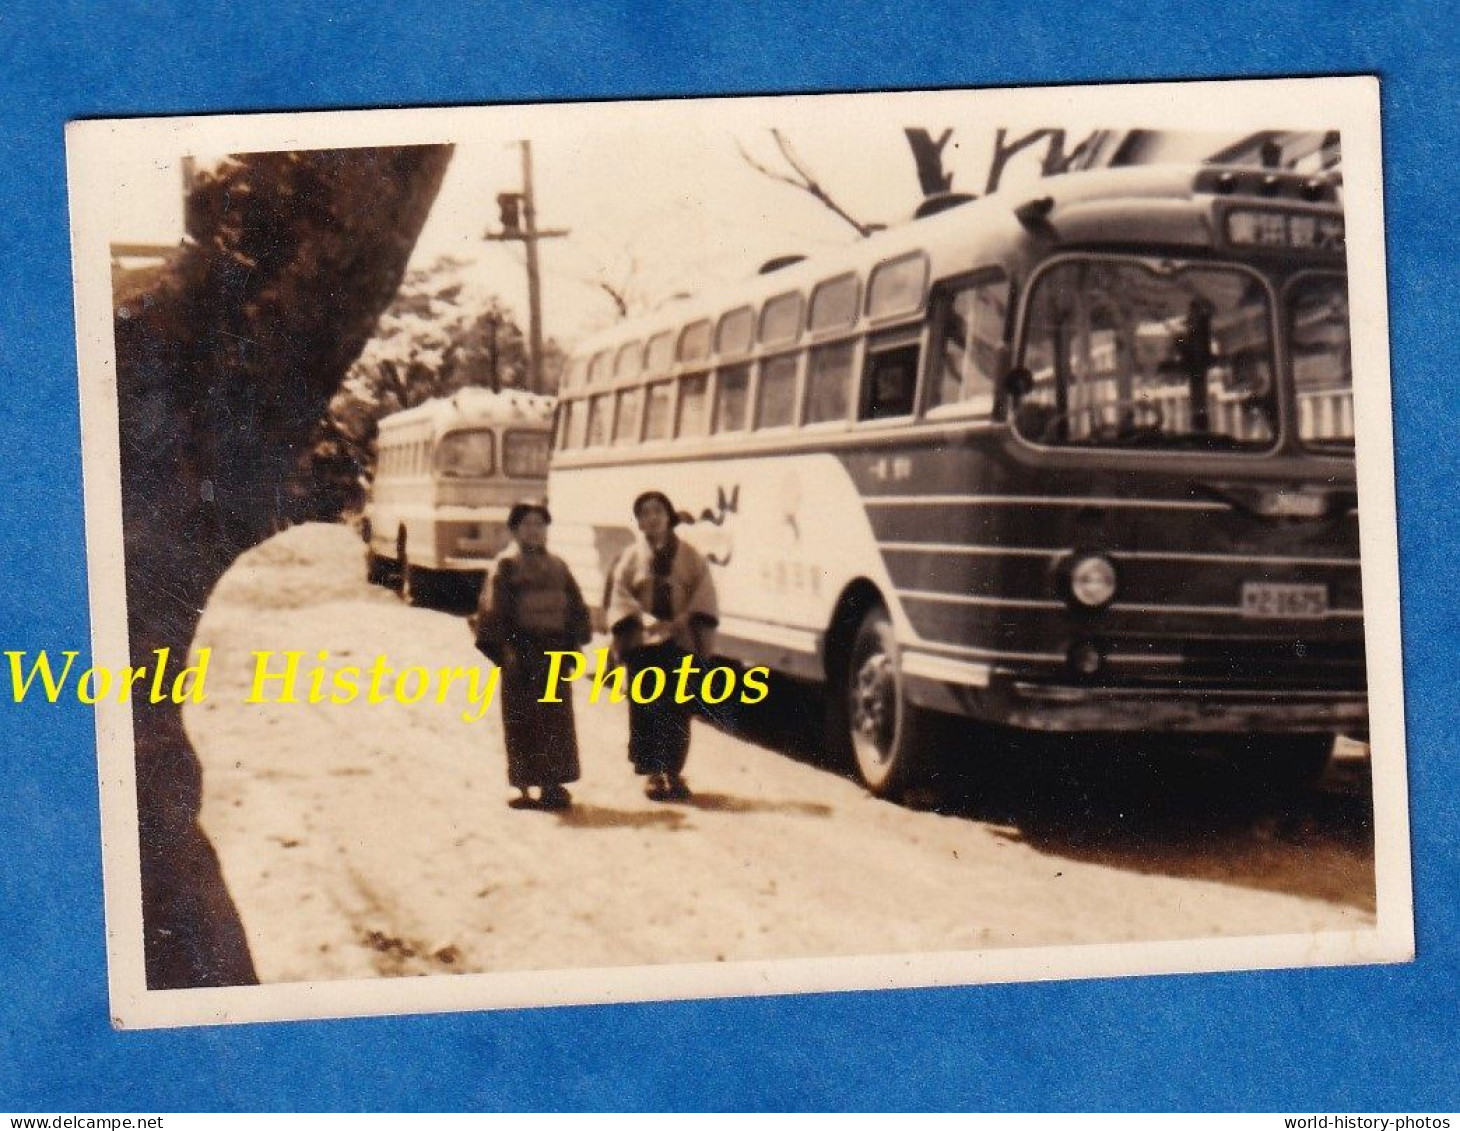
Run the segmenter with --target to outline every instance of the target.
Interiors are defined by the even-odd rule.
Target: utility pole
[[[487,324],[487,342],[490,378],[490,386],[493,392],[501,392],[501,381],[499,367],[498,340],[498,331],[499,319],[495,312]]]
[[[567,229],[537,229],[530,141],[519,141],[522,166],[522,190],[499,194],[497,198],[502,226],[500,231],[488,230],[484,236],[487,240],[524,243],[528,278],[530,355],[529,360],[529,392],[543,392],[542,361],[541,289],[537,243],[542,239],[563,237],[569,234]]]

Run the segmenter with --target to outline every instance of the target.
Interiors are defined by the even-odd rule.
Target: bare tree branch
[[[753,158],[741,142],[737,140],[736,145],[743,160],[759,173],[771,179],[799,188],[804,189],[804,185],[795,179],[773,170],[762,164]]]
[[[789,142],[779,130],[772,128],[771,133],[783,158],[796,176],[790,176],[772,169],[754,159],[737,139],[736,145],[742,159],[755,170],[768,178],[801,190],[817,200],[839,218],[855,229],[860,236],[865,237],[880,229],[878,225],[862,223],[841,207],[819,183],[813,174],[795,152]]]
[[[615,306],[620,319],[628,318],[628,300],[620,287],[603,280],[597,280],[596,285],[599,289],[606,293]]]
[[[1008,141],[1008,131],[1001,127],[997,131],[985,193],[991,194],[997,191],[1005,168],[1009,160],[1025,149],[1049,138],[1051,151],[1056,144],[1062,147],[1063,131],[1047,129],[1037,129],[1011,142]]]
[[[1067,155],[1064,151],[1065,131],[1055,131],[1042,167],[1042,175],[1047,176],[1062,174],[1068,172],[1080,162],[1084,161],[1097,151],[1109,135],[1109,130],[1094,130],[1071,149]]]
[[[633,311],[643,306],[643,296],[634,284],[639,275],[640,265],[638,257],[624,247],[627,263],[616,281],[600,276],[585,277],[581,281],[603,292],[612,302],[620,320],[628,318]]]
[[[1040,164],[1040,175],[1044,177],[1057,176],[1068,172],[1075,168],[1088,168],[1100,155],[1100,151],[1110,136],[1110,131],[1097,129],[1091,132],[1070,149],[1066,151],[1067,135],[1066,130],[1050,128],[1037,129],[1011,141],[1005,128],[998,128],[989,170],[986,193],[996,192],[1008,162],[1019,153],[1043,142],[1046,148]]]

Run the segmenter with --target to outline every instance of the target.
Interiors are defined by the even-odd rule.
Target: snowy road
[[[464,723],[460,697],[444,703],[246,704],[255,651],[297,649],[364,666],[383,653],[394,666],[482,665],[459,613],[406,608],[387,590],[365,584],[359,542],[342,526],[294,528],[242,559],[214,594],[196,642],[214,649],[207,699],[185,713],[205,774],[204,828],[216,844],[263,981],[862,954],[1205,937],[1368,927],[1374,922],[1374,886],[1365,764],[1339,764],[1318,790],[1278,808],[1195,772],[1171,786],[1135,765],[1088,768],[1077,776],[1005,765],[936,814],[881,803],[807,751],[811,742],[793,734],[734,737],[697,722],[688,775],[697,795],[691,805],[660,806],[644,799],[625,759],[626,708],[577,702],[584,775],[573,811],[560,815],[508,810],[498,715]]]

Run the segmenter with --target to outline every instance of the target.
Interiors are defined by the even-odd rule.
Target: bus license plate
[[[1289,584],[1248,582],[1242,585],[1242,614],[1249,618],[1272,619],[1312,619],[1324,617],[1329,609],[1327,587],[1322,585]]]

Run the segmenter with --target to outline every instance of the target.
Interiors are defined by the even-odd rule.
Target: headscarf
[[[657,501],[662,505],[669,517],[669,524],[671,529],[677,526],[680,521],[678,513],[669,498],[664,492],[657,490],[649,490],[642,493],[634,500],[632,511],[636,519],[643,504],[650,501]]]
[[[652,588],[649,612],[656,618],[668,620],[673,618],[672,590],[669,580],[678,547],[678,540],[673,532],[680,519],[671,501],[663,491],[650,490],[642,493],[633,501],[633,513],[637,518],[642,507],[649,502],[658,502],[666,512],[669,522],[669,534],[663,546],[653,550],[650,559],[650,571],[652,578]]]
[[[544,503],[536,501],[519,501],[511,507],[506,522],[507,529],[514,532],[527,515],[533,513],[539,514],[547,524],[551,524],[552,520],[550,512]]]

